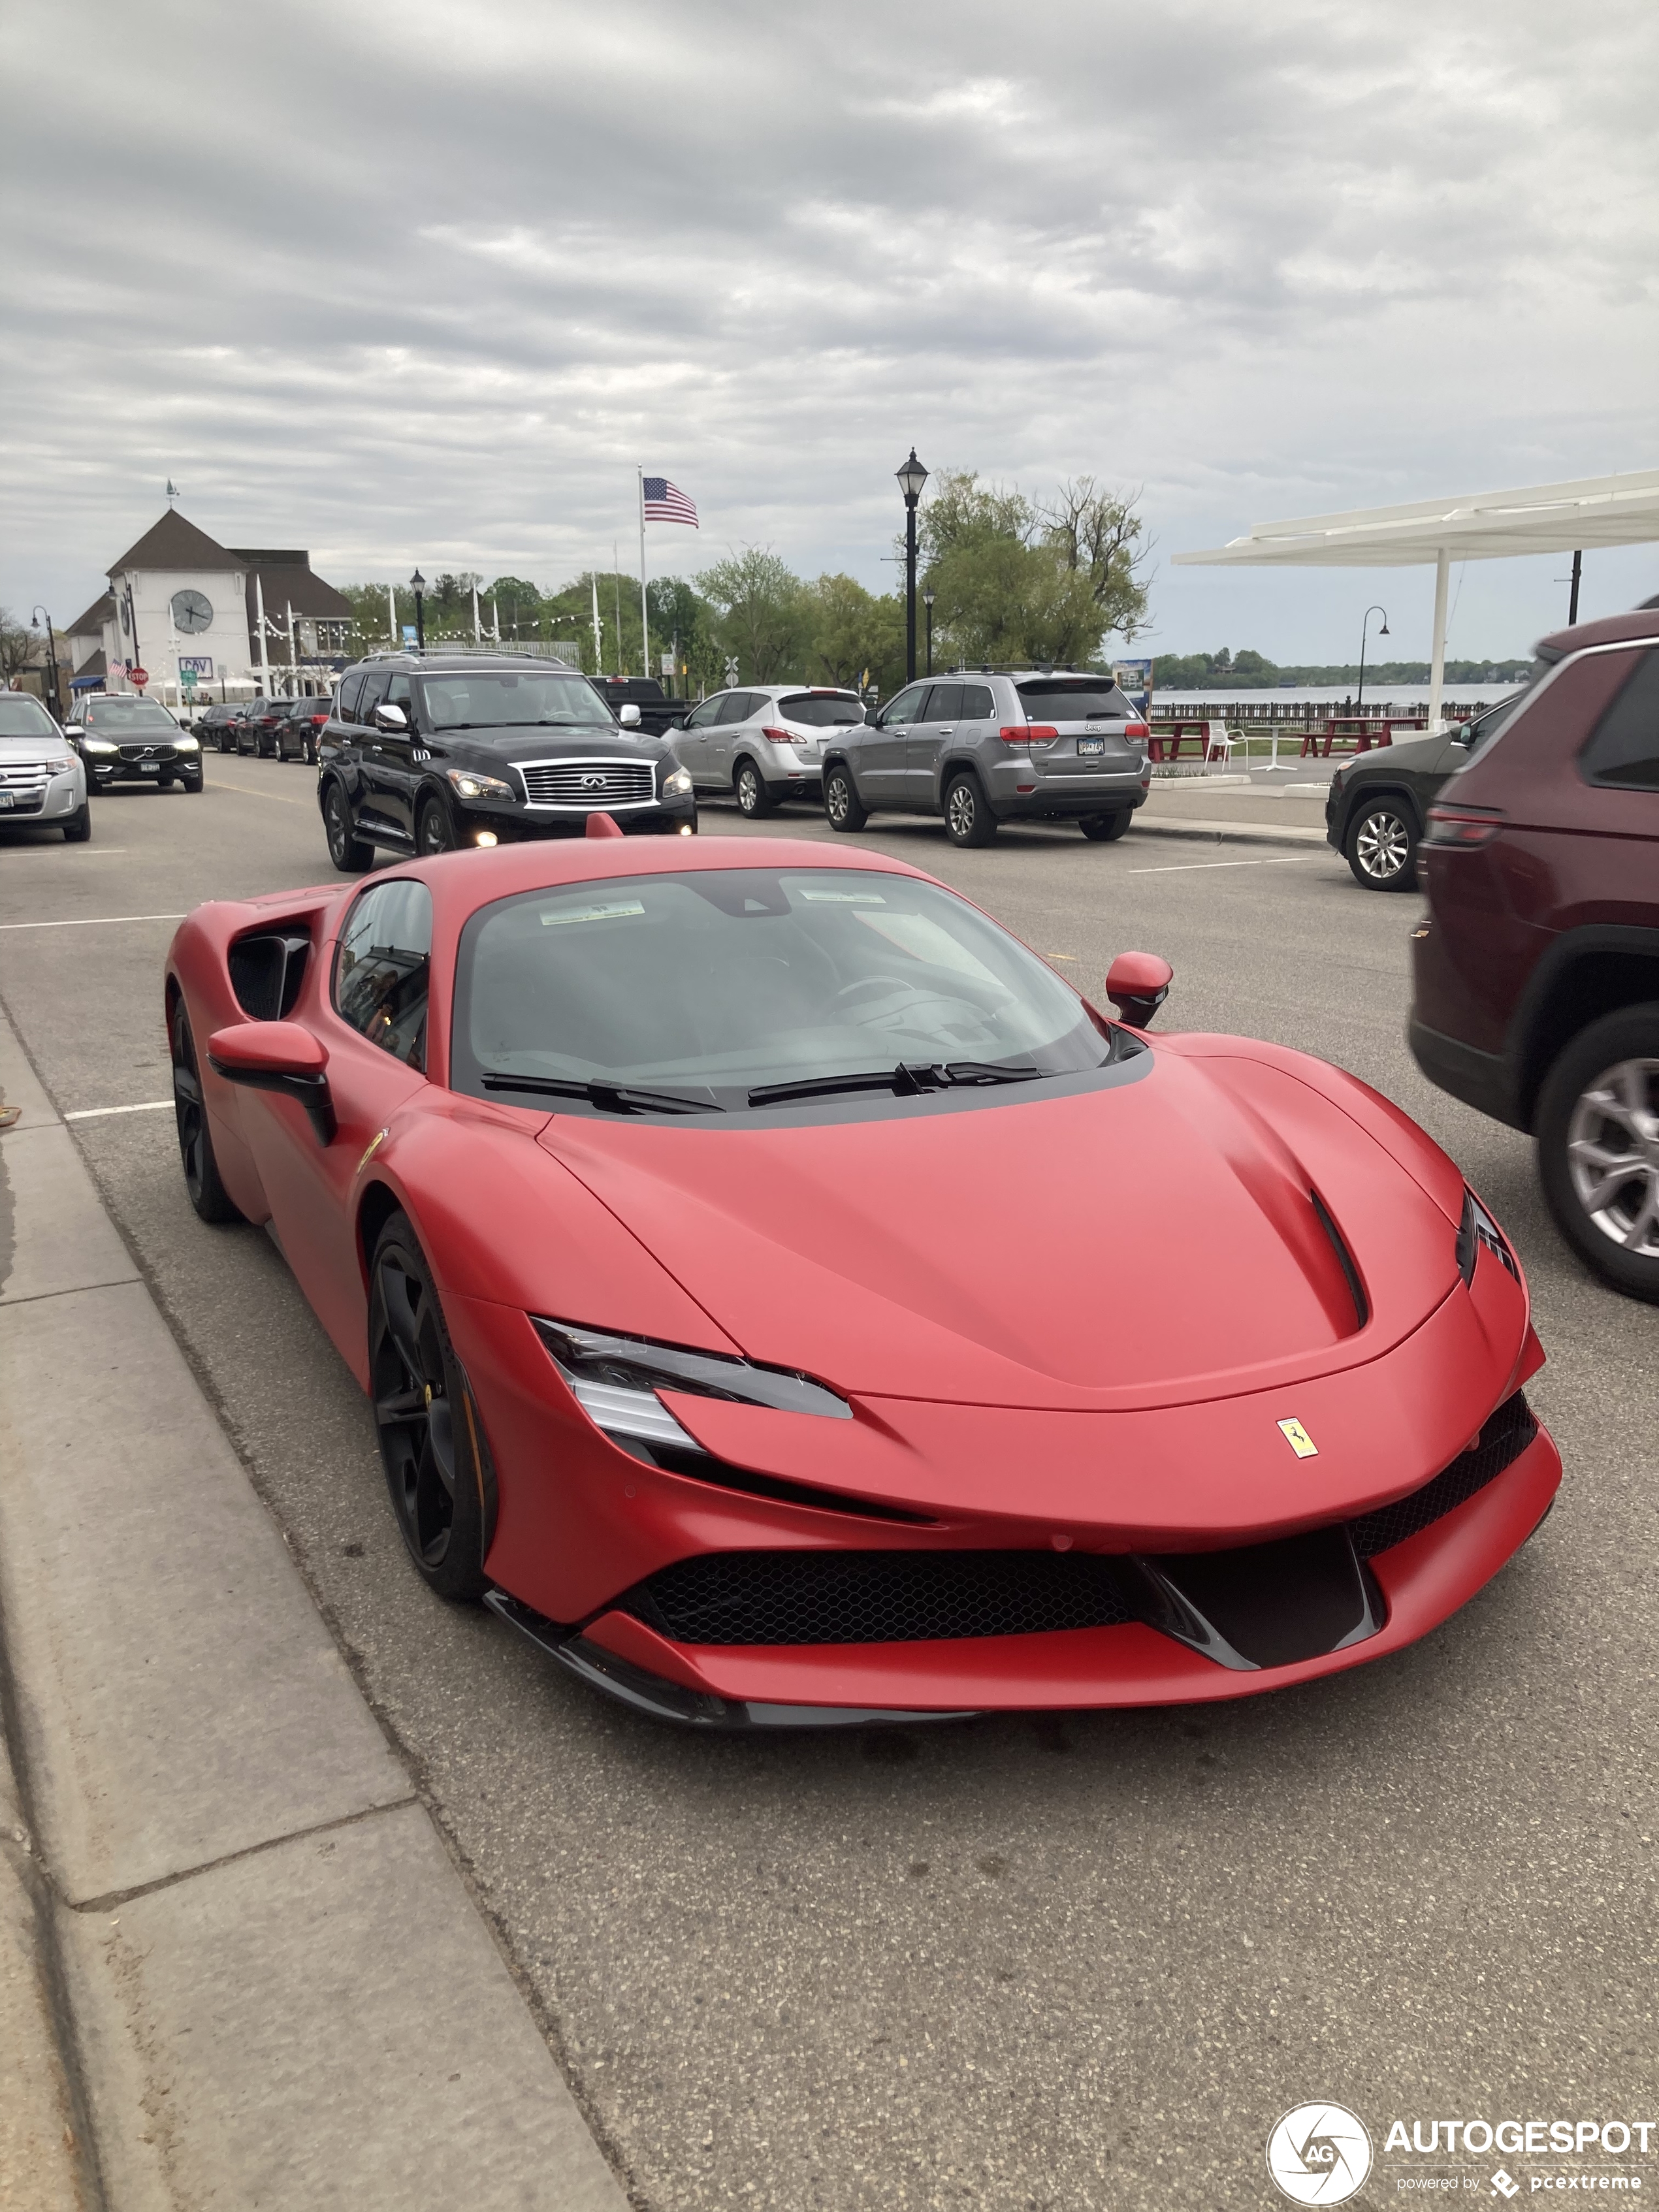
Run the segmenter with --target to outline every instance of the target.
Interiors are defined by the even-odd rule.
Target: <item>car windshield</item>
[[[0,695],[0,738],[38,738],[56,736],[55,726],[43,707],[29,694],[7,692]]]
[[[82,720],[85,727],[120,732],[131,728],[176,728],[173,717],[158,702],[117,696],[89,701],[82,711]]]
[[[1077,1073],[1105,1065],[1112,1051],[1074,994],[1048,966],[967,902],[930,884],[880,872],[746,868],[622,878],[533,892],[490,904],[466,925],[458,963],[451,1083],[459,1091],[513,1098],[514,1077],[525,1079],[525,1099],[596,1083],[744,1109],[753,1091],[775,1085],[854,1088],[838,1080],[856,1074],[884,1080],[899,1066],[977,1071],[968,1080]]]
[[[421,681],[420,690],[429,726],[435,732],[457,728],[489,728],[546,726],[615,729],[614,718],[585,678],[574,675],[507,672],[472,672],[449,676],[428,676]]]
[[[1016,687],[1031,720],[1058,721],[1104,718],[1133,719],[1135,712],[1125,695],[1107,678],[1039,678],[1022,682]]]
[[[862,724],[865,716],[861,702],[855,697],[838,693],[801,692],[783,696],[777,702],[777,711],[786,720],[800,726],[820,727],[838,727]]]

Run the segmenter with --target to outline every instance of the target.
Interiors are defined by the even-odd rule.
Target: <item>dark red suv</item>
[[[1415,934],[1411,1048],[1429,1079],[1468,1103],[1536,1137],[1544,1194],[1562,1231],[1597,1274],[1624,1291],[1659,1303],[1659,611],[1648,609],[1558,632],[1539,646],[1541,672],[1499,730],[1441,790],[1420,854],[1430,915]]]

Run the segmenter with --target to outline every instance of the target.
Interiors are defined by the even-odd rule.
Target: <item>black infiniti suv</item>
[[[580,672],[544,657],[491,648],[485,652],[389,653],[371,656],[343,675],[319,744],[319,795],[331,861],[343,872],[368,867],[376,848],[423,854],[526,839],[585,834],[589,815],[603,811],[626,833],[695,833],[697,812],[691,782],[668,740],[647,736],[637,728],[638,709],[624,707],[619,720]]]

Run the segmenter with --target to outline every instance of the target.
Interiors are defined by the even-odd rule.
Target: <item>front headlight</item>
[[[1472,1192],[1467,1189],[1456,1247],[1458,1266],[1466,1285],[1472,1283],[1480,1249],[1484,1245],[1518,1281],[1519,1267],[1501,1231]]]
[[[118,745],[109,740],[89,737],[82,739],[82,748],[85,752],[98,756],[113,756],[118,753]]]
[[[824,1387],[798,1373],[752,1364],[745,1360],[589,1330],[532,1316],[532,1324],[573,1394],[596,1425],[611,1434],[695,1451],[702,1449],[656,1395],[661,1389],[798,1413],[850,1419],[851,1406]]]
[[[177,753],[199,750],[199,740],[192,734],[182,733],[174,739],[174,749]]]
[[[674,798],[690,795],[693,788],[693,783],[689,771],[683,768],[675,768],[663,778],[661,794],[664,798]]]
[[[462,799],[516,802],[517,794],[511,785],[499,779],[477,773],[452,768],[446,770],[447,778]]]
[[[49,777],[70,773],[74,765],[73,757],[69,755],[47,757],[42,764]]]

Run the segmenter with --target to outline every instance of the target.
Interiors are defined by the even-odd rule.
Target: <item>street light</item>
[[[426,588],[426,580],[417,568],[410,580],[410,587],[414,595],[418,650],[424,652],[424,624],[423,599]]]
[[[1363,701],[1366,638],[1370,612],[1376,611],[1382,616],[1382,621],[1377,635],[1389,636],[1386,611],[1380,605],[1374,605],[1366,610],[1362,623],[1362,645],[1356,711],[1363,708]]]
[[[930,586],[923,591],[922,597],[926,615],[926,651],[927,673],[930,678],[933,672],[933,611],[936,594]]]
[[[907,460],[896,473],[906,507],[906,682],[914,681],[916,672],[915,601],[916,537],[915,532],[916,509],[929,472],[918,459],[913,445]]]
[[[50,674],[52,703],[54,715],[60,722],[63,719],[55,649],[55,635],[49,614],[38,604],[33,611],[31,629],[38,629],[43,617],[46,623],[46,668]]]

